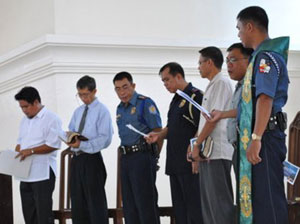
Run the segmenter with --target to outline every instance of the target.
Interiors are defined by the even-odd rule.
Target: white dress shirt
[[[31,119],[25,116],[22,120],[20,126],[19,133],[19,137],[16,144],[19,144],[21,150],[26,149],[37,147],[45,144],[50,147],[60,149],[61,142],[58,137],[53,130],[61,130],[61,120],[55,114],[43,107],[38,113],[38,114]],[[57,170],[57,165],[56,161],[57,151],[53,151],[53,152],[45,154],[35,154],[31,155],[33,159],[30,171],[28,178],[19,178],[17,179],[26,182],[33,182],[45,180],[49,179],[50,166],[56,176]]]
[[[202,106],[211,112],[214,109],[223,111],[227,110],[230,106],[230,102],[233,92],[231,84],[229,79],[220,73],[211,80],[206,89],[203,98]],[[210,159],[223,159],[232,160],[233,150],[233,146],[228,142],[227,135],[227,119],[221,119],[216,125],[214,129],[210,135],[214,142],[212,155],[211,155]],[[200,133],[204,126],[206,121],[202,114],[200,119],[198,133]]]

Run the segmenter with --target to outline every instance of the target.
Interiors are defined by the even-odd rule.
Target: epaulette
[[[204,94],[202,93],[204,92],[199,89],[195,87],[194,87],[190,90],[194,93],[199,92],[202,94]]]
[[[266,54],[270,59],[271,59],[274,64],[277,71],[279,77],[280,71],[280,69],[278,63],[275,58],[272,54],[271,52],[266,52],[268,51],[262,53]]]
[[[144,100],[148,98],[148,97],[142,95],[138,95],[138,99]]]

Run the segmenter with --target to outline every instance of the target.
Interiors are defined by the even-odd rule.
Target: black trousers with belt
[[[152,152],[143,152],[139,151],[131,154],[126,155],[122,155],[121,160],[121,174],[123,203],[123,207],[125,219],[125,224],[160,224],[157,202],[158,198],[157,190],[155,185],[156,177],[156,159]]]
[[[26,224],[54,224],[54,218],[52,210],[52,195],[54,190],[55,184],[55,175],[50,167],[50,179],[46,180],[34,182],[20,182],[20,188],[22,207],[24,219]]]
[[[106,171],[101,154],[101,153],[90,154],[84,153],[73,157],[71,167],[71,196],[72,214],[72,218],[73,224],[108,224],[108,215],[106,195],[105,193]]]

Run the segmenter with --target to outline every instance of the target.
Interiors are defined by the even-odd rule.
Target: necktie
[[[84,129],[85,122],[87,114],[88,108],[88,106],[86,105],[83,113],[82,116],[79,126],[78,133],[80,133],[81,134],[83,129]]]
[[[242,83],[238,82],[235,87],[235,91],[237,91],[242,85]]]

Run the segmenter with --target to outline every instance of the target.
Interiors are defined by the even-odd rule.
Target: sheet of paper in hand
[[[20,158],[15,158],[18,154],[18,152],[11,150],[3,150],[5,151],[0,151],[0,173],[17,177],[22,178],[28,178],[31,167],[33,156],[28,156],[25,160],[21,161],[20,162]]]
[[[299,167],[287,161],[284,161],[283,164],[284,172],[284,176],[288,183],[292,184],[293,186],[294,184],[296,179],[299,172]]]
[[[148,137],[148,135],[138,130],[133,126],[131,124],[127,124],[126,127],[135,132],[145,137]]]

